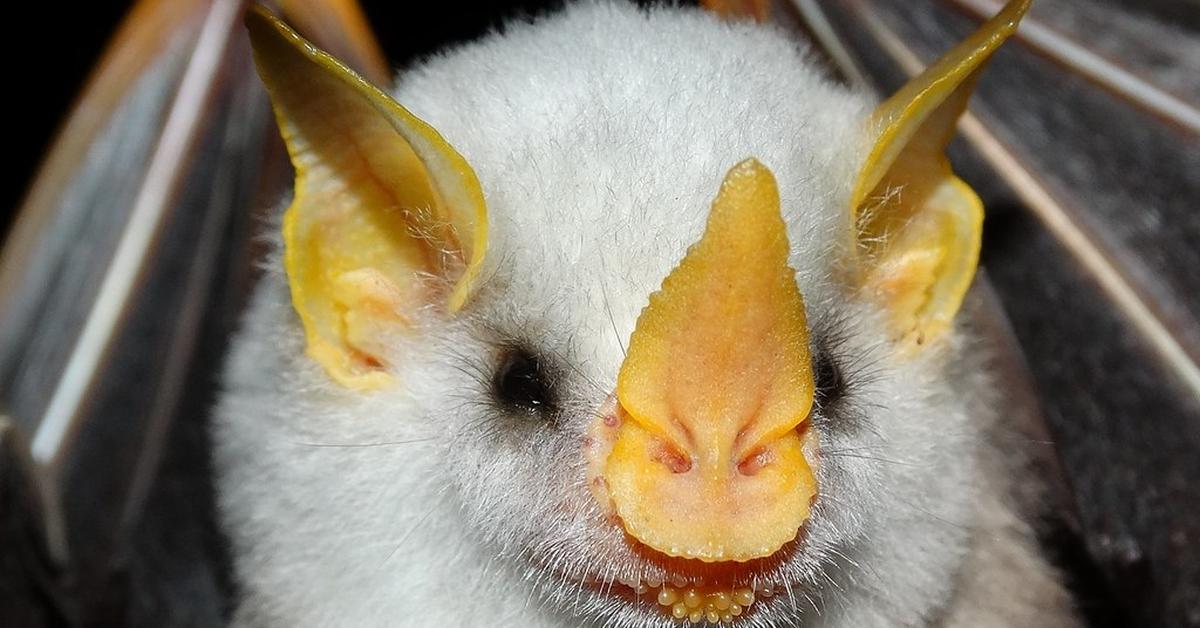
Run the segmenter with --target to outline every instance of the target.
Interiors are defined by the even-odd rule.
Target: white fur
[[[397,99],[440,131],[473,164],[486,194],[493,234],[480,290],[466,314],[451,319],[432,307],[421,311],[419,328],[391,339],[399,388],[366,395],[341,389],[304,355],[302,335],[277,258],[272,259],[231,355],[214,429],[220,498],[241,592],[234,623],[257,626],[675,626],[657,608],[635,606],[576,583],[586,574],[603,582],[662,574],[633,555],[586,491],[580,443],[585,427],[613,388],[625,341],[648,297],[699,234],[718,185],[730,166],[753,155],[773,170],[779,183],[797,274],[818,342],[829,348],[851,384],[846,400],[815,417],[822,444],[821,494],[798,553],[769,577],[794,586],[741,621],[745,626],[885,626],[934,624],[951,615],[963,592],[962,567],[985,522],[981,500],[1011,520],[1002,492],[978,473],[980,437],[993,415],[984,369],[957,337],[902,367],[894,363],[877,313],[834,278],[849,233],[845,207],[862,149],[860,130],[871,105],[867,98],[832,85],[788,36],[763,27],[724,24],[700,12],[674,9],[643,12],[623,5],[585,4],[432,59],[402,76]],[[503,412],[490,401],[489,380],[502,346],[519,340],[548,358],[562,397],[562,412],[553,423]],[[1020,527],[1015,550],[1031,566],[998,576],[1017,590],[1025,573],[1050,575]],[[1043,625],[1066,625],[1061,603]]]

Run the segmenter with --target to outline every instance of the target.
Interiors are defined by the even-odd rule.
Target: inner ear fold
[[[305,40],[264,9],[254,7],[246,15],[258,69],[270,93],[276,117],[296,172],[294,199],[284,216],[285,265],[294,306],[305,327],[308,353],[337,381],[353,388],[376,388],[389,383],[384,347],[389,332],[404,327],[418,308],[435,305],[454,313],[466,302],[486,248],[486,210],[480,185],[471,167],[438,133],[378,89]]]
[[[981,73],[994,51],[1015,31],[1031,0],[1012,0],[992,19],[878,107],[871,118],[872,148],[855,185],[851,201],[851,223],[854,228],[855,279],[869,296],[881,302],[889,312],[896,341],[912,346],[926,345],[949,329],[975,273],[979,255],[983,210],[980,199],[967,184],[954,175],[944,152]]]

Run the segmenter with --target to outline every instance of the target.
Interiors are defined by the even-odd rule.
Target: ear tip
[[[298,37],[294,30],[285,23],[279,16],[266,6],[257,2],[253,2],[243,11],[243,22],[250,34],[251,42],[256,48],[269,39],[282,39],[290,37]]]
[[[1011,5],[1013,8],[1014,17],[1019,18],[1024,16],[1028,11],[1031,8],[1033,0],[1011,0]]]
[[[996,29],[1005,39],[1018,29],[1020,23],[1028,12],[1032,5],[1032,0],[1010,0],[997,14],[995,19],[1000,22],[1000,27]]]
[[[247,28],[253,31],[262,29],[268,26],[273,19],[278,19],[270,10],[260,3],[254,2],[248,5],[243,13],[243,22]]]

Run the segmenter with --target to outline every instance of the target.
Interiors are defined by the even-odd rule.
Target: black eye
[[[551,389],[544,366],[536,356],[524,349],[514,348],[505,352],[500,361],[493,383],[493,391],[498,401],[506,406],[528,412],[542,413],[550,411],[552,403]]]
[[[846,383],[842,371],[827,351],[822,350],[817,352],[814,361],[815,399],[820,406],[829,406],[844,396],[846,389]]]

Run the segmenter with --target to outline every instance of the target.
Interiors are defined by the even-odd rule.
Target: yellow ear
[[[851,201],[852,223],[854,227],[857,279],[868,294],[888,307],[896,340],[911,346],[925,345],[949,329],[971,283],[978,262],[983,214],[982,203],[970,187],[953,174],[944,152],[981,72],[994,51],[1013,33],[1031,0],[1011,0],[1001,12],[877,108],[872,117],[873,147],[855,185]]]
[[[482,190],[470,165],[433,129],[410,113],[393,99],[308,42],[264,9],[255,6],[245,14],[259,72],[268,88],[278,123],[296,171],[294,200],[284,216],[285,262],[293,303],[305,327],[308,353],[339,383],[354,388],[378,388],[389,383],[382,345],[387,331],[405,323],[407,314],[428,303],[444,303],[451,313],[464,305],[480,267],[487,241],[487,219]]]

